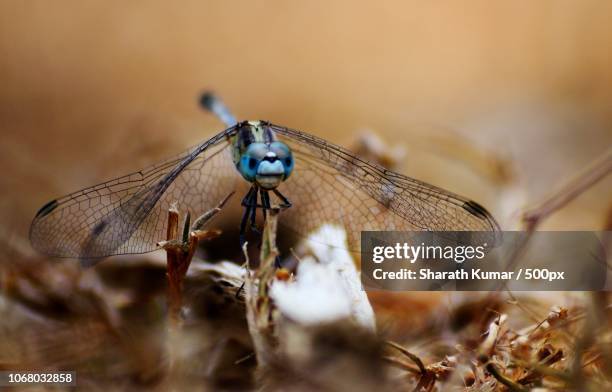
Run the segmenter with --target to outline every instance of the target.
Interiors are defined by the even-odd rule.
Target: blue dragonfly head
[[[264,189],[274,189],[291,175],[294,167],[294,161],[291,149],[285,143],[278,141],[273,141],[269,143],[261,142],[252,142],[241,155],[237,168],[241,175],[249,182],[255,183]]]

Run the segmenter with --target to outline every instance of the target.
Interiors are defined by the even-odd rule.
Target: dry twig
[[[179,326],[181,322],[182,294],[183,281],[200,240],[215,238],[220,234],[220,230],[203,230],[204,225],[210,221],[223,207],[233,194],[232,191],[213,209],[205,213],[193,222],[192,226],[190,214],[191,213],[187,212],[183,226],[183,230],[180,238],[178,238],[178,232],[179,212],[176,205],[171,206],[168,212],[168,217],[167,240],[157,244],[166,251],[167,260],[168,295],[169,317],[172,326]]]

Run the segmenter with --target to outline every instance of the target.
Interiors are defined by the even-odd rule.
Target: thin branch
[[[486,366],[487,371],[493,375],[499,382],[508,387],[510,391],[517,392],[525,392],[529,391],[529,389],[517,383],[504,375],[493,363],[489,362]]]
[[[168,211],[168,223],[166,240],[157,244],[166,251],[167,259],[168,297],[169,318],[173,328],[180,327],[181,321],[180,314],[183,300],[182,295],[183,282],[200,240],[213,238],[222,233],[218,230],[202,230],[205,224],[211,220],[223,207],[229,199],[235,192],[231,192],[214,208],[208,211],[194,221],[192,226],[190,211],[185,216],[180,239],[178,226],[179,218],[179,212],[175,202]]]
[[[523,220],[526,224],[529,231],[531,231],[544,219],[563,207],[590,188],[592,186],[612,172],[612,148],[593,162],[581,173],[563,187],[557,192],[542,202],[536,207],[527,211],[523,215]]]
[[[410,372],[416,375],[420,375],[422,374],[420,370],[416,368],[412,365],[401,360],[395,357],[389,356],[385,356],[384,355],[383,360],[396,367]]]
[[[386,341],[386,345],[387,344],[395,349],[399,351],[413,361],[418,367],[422,375],[426,374],[427,370],[419,357],[412,353],[402,346],[394,342],[390,341]]]

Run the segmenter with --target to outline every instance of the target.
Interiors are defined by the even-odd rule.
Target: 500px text
[[[382,269],[374,269],[372,273],[375,280],[381,280],[446,280],[514,280],[518,281],[522,278],[526,280],[545,280],[552,281],[565,279],[564,272],[552,271],[545,269],[520,269],[517,271],[483,271],[480,269],[471,270],[469,274],[467,270],[441,271],[434,271],[426,268],[418,271],[403,269],[396,271],[385,271]]]

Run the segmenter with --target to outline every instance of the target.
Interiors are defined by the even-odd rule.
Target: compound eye
[[[263,160],[269,150],[267,145],[265,143],[255,142],[257,143],[252,143],[248,146],[246,151],[245,154],[250,157],[255,159],[257,161]]]
[[[294,162],[291,149],[284,143],[279,141],[275,141],[270,144],[270,151],[274,152],[279,160],[282,162],[285,170],[285,179],[289,177],[293,170]]]
[[[247,181],[251,182],[255,180],[258,160],[245,154],[243,154],[240,160],[240,164],[238,165],[238,169],[240,173]]]
[[[252,182],[255,180],[259,164],[263,159],[268,151],[268,147],[263,143],[253,143],[248,146],[246,150],[241,157],[240,164],[238,168],[242,176],[248,181]]]
[[[279,141],[275,141],[270,144],[270,151],[274,152],[278,158],[279,159],[283,161],[288,157],[291,157],[292,154],[290,148],[284,143]]]

